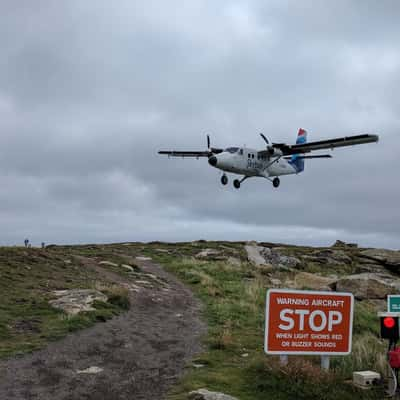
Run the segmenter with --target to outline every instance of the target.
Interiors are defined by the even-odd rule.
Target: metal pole
[[[288,363],[288,355],[280,355],[280,363],[282,366],[286,366]]]
[[[321,369],[322,369],[328,372],[330,363],[330,359],[329,355],[321,355]]]

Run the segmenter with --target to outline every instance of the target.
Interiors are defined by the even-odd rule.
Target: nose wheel
[[[278,188],[280,184],[280,179],[277,177],[273,179],[272,183],[274,188]]]
[[[224,174],[223,176],[222,174],[221,181],[222,185],[227,185],[228,181],[228,177]]]

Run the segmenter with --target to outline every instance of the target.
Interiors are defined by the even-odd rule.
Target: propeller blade
[[[268,145],[269,145],[269,141],[268,140],[263,133],[260,133],[260,135],[267,144]]]

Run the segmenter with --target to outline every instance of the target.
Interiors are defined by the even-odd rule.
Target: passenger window
[[[252,157],[250,156],[252,155],[248,154],[248,158]]]
[[[240,149],[239,154],[242,155],[243,155],[243,149]]]
[[[254,154],[252,154],[252,158],[254,159]]]

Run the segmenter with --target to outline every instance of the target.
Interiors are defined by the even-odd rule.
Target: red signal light
[[[383,321],[384,326],[389,329],[394,327],[395,325],[395,319],[391,317],[385,317]]]

